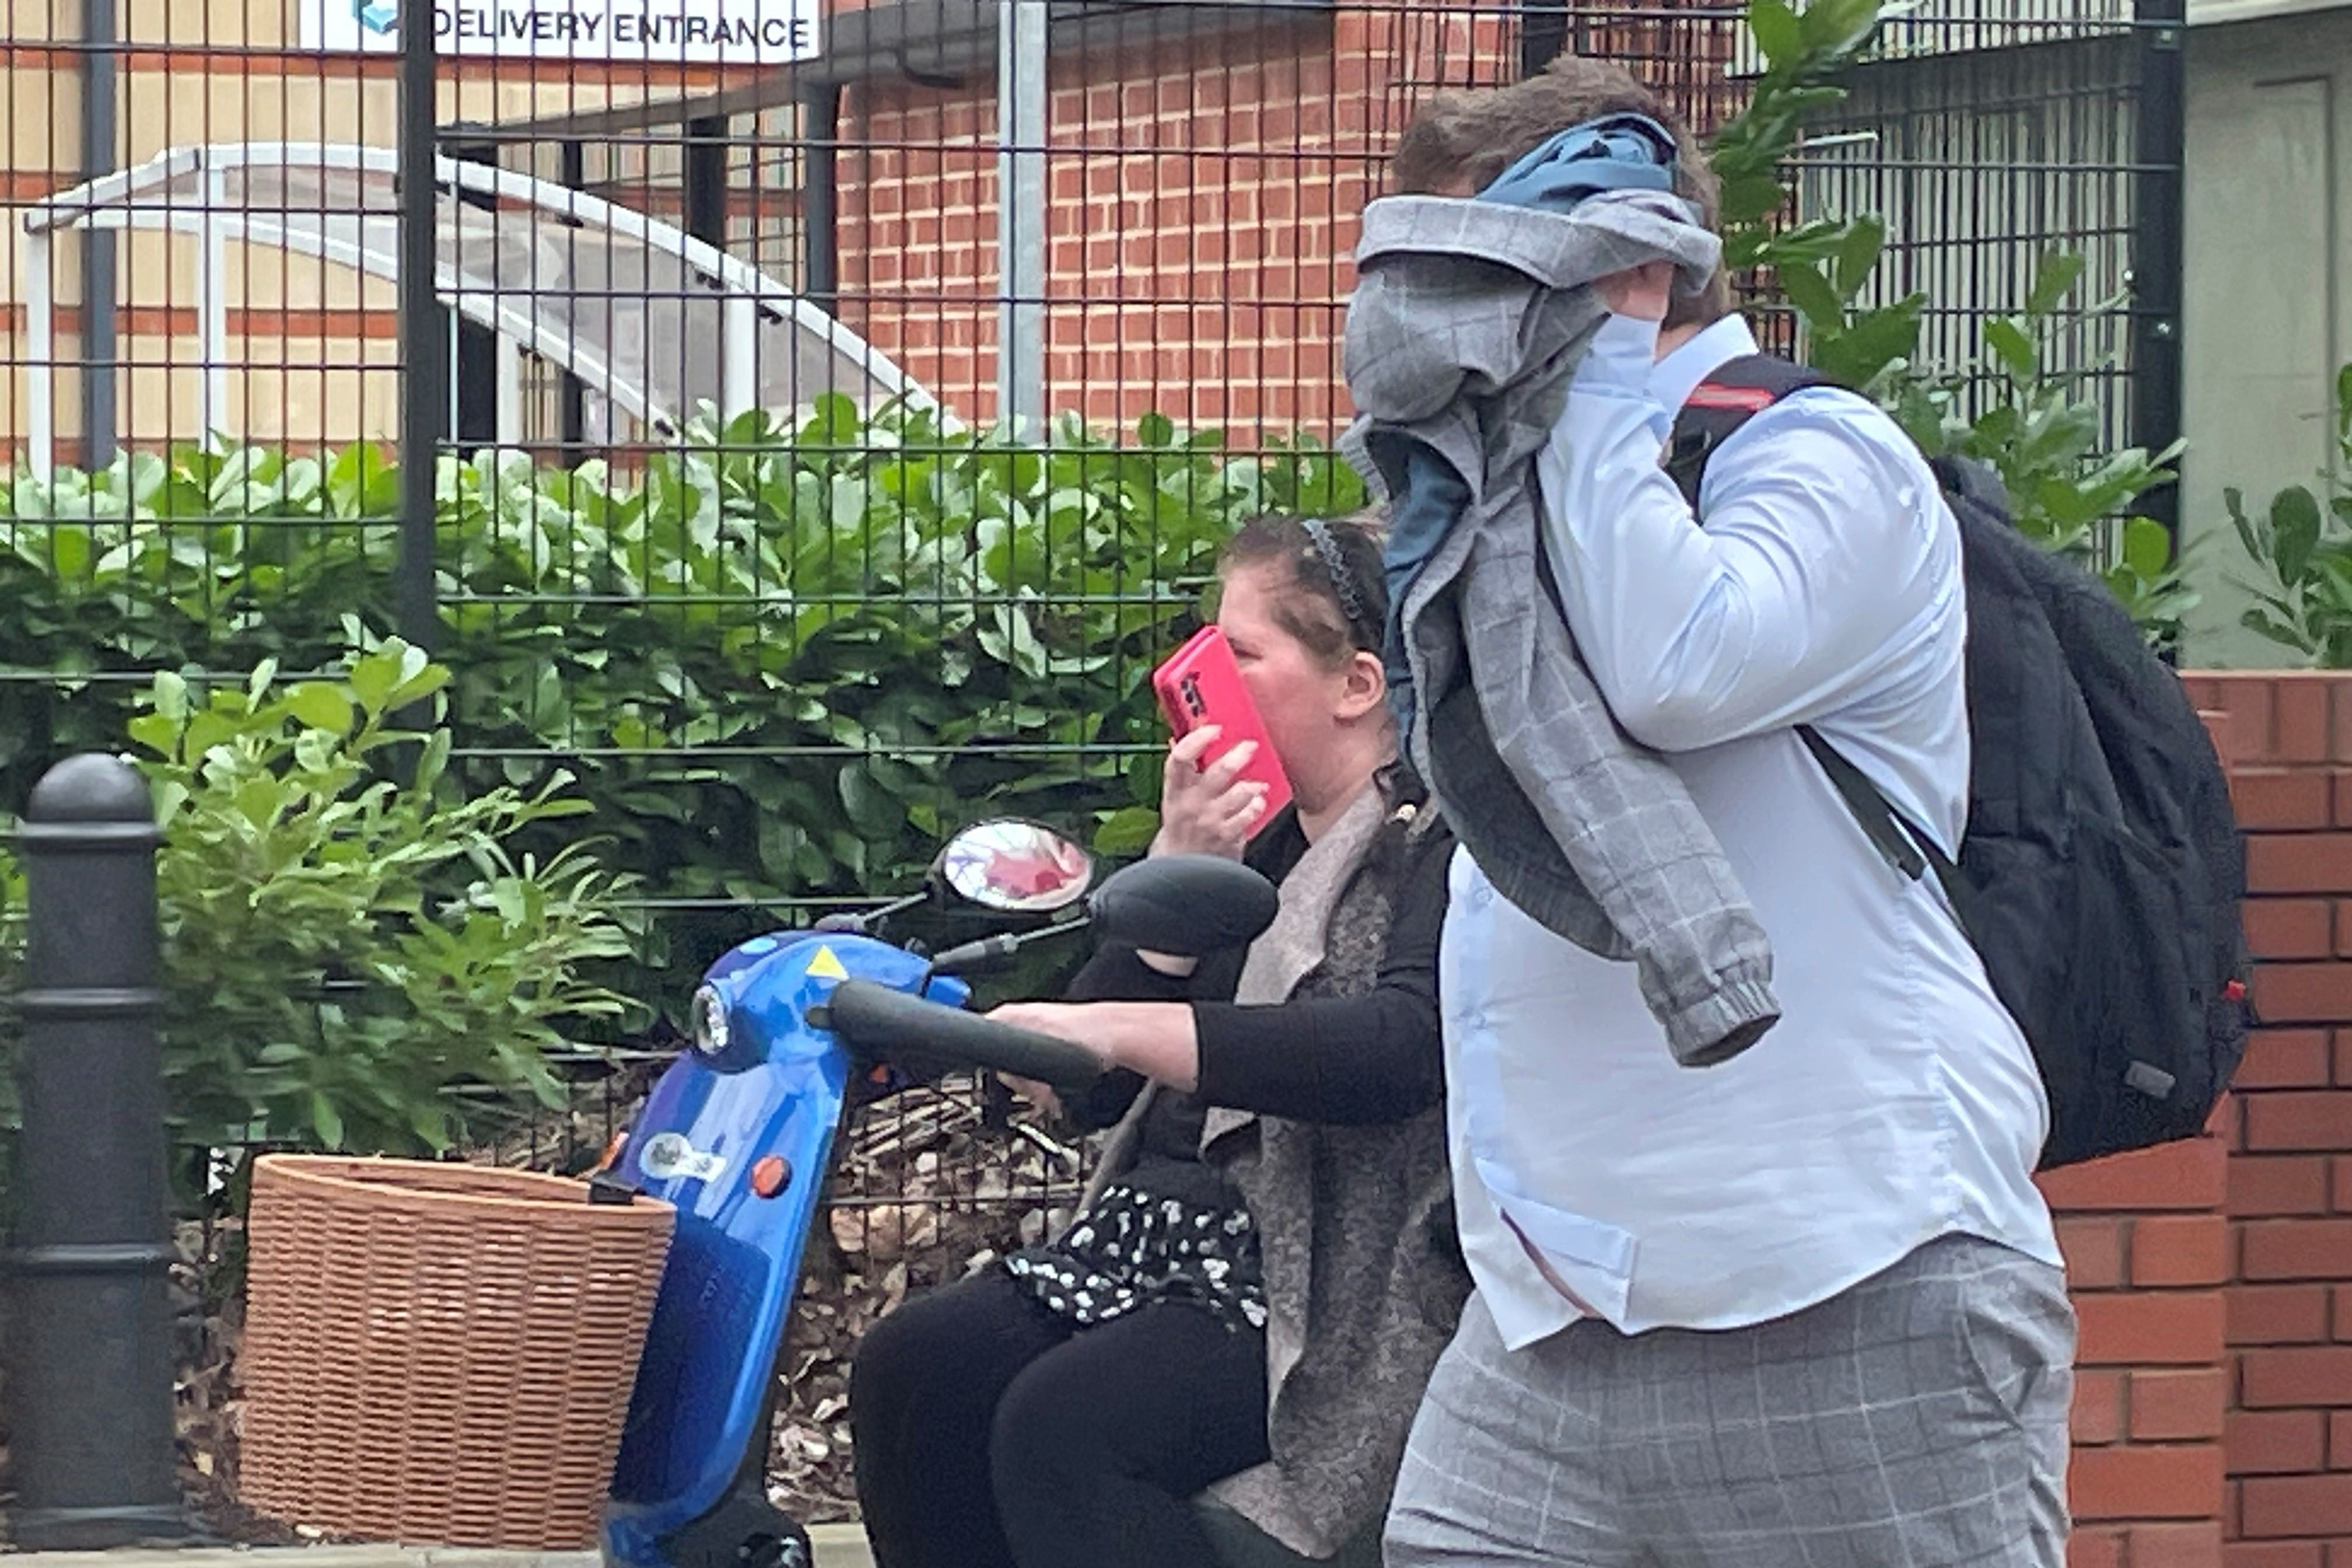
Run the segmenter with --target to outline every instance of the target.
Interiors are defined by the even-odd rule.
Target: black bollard
[[[36,786],[16,840],[28,879],[28,940],[22,989],[14,1001],[25,1025],[19,1079],[23,1124],[14,1172],[16,1219],[7,1396],[16,1503],[12,1518],[14,1541],[26,1550],[96,1549],[185,1533],[175,1475],[173,1342],[168,1289],[172,1246],[157,1014],[161,1007],[153,806],[142,778],[118,758],[85,753],[58,763]]]

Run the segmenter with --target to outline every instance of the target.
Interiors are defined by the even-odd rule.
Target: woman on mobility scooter
[[[1068,1116],[1089,1129],[1118,1123],[1087,1203],[1063,1237],[900,1308],[867,1334],[852,1372],[851,1406],[858,1492],[878,1568],[1156,1568],[1307,1557],[1377,1563],[1381,1516],[1415,1407],[1469,1288],[1455,1240],[1447,1170],[1435,972],[1452,838],[1400,768],[1380,657],[1387,610],[1378,532],[1366,521],[1263,520],[1245,525],[1223,553],[1219,621],[1295,797],[1271,822],[1239,745],[1203,770],[1197,761],[1215,734],[1195,729],[1170,750],[1157,853],[1211,852],[1240,857],[1282,886],[1281,915],[1248,950],[1191,964],[1117,946],[1099,952],[1074,981],[1069,1004],[1011,1004],[992,1016],[1082,1044],[1113,1070]]]

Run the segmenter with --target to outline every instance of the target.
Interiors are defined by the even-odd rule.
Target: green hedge
[[[953,826],[984,813],[1022,813],[1080,831],[1118,852],[1148,835],[1160,741],[1145,676],[1194,616],[1216,549],[1242,517],[1268,509],[1334,513],[1362,502],[1347,466],[1306,440],[1236,454],[1215,431],[1184,435],[1155,417],[1114,441],[1066,424],[1042,448],[943,428],[929,415],[895,408],[866,420],[840,399],[795,429],[754,416],[696,432],[634,473],[538,466],[517,453],[440,460],[436,565],[455,773],[468,784],[534,787],[561,766],[607,866],[637,877],[651,910],[637,993],[669,1005],[704,961],[792,901],[830,902],[905,888]],[[16,480],[0,513],[0,812],[19,806],[41,769],[70,750],[121,747],[135,696],[157,668],[240,682],[266,659],[292,673],[331,669],[392,628],[399,474],[382,448],[360,444],[319,459],[264,449],[127,456],[104,473]],[[522,845],[553,853],[552,828]]]

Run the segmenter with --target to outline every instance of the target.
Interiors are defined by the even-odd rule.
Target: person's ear
[[[1353,721],[1378,710],[1384,704],[1387,693],[1384,667],[1379,655],[1359,649],[1352,652],[1343,670],[1340,695],[1335,712],[1341,720]]]

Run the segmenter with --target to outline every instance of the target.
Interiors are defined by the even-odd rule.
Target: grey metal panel
[[[1850,99],[1809,140],[1853,136],[1805,154],[1798,175],[1799,212],[1805,216],[1876,211],[1889,223],[1888,254],[1867,296],[1875,304],[1920,291],[1929,300],[1921,341],[1922,360],[1935,368],[1959,372],[1981,363],[1983,321],[2022,309],[2041,258],[2056,248],[2083,253],[2087,268],[2072,304],[2078,309],[2121,296],[2127,283],[2134,218],[2137,65],[2131,38],[2092,21],[2086,37],[1997,49],[1885,59],[1852,73]],[[2118,310],[2085,321],[2062,346],[2054,368],[2084,370],[2102,382],[2109,442],[2121,445],[2129,432],[2128,319]]]

